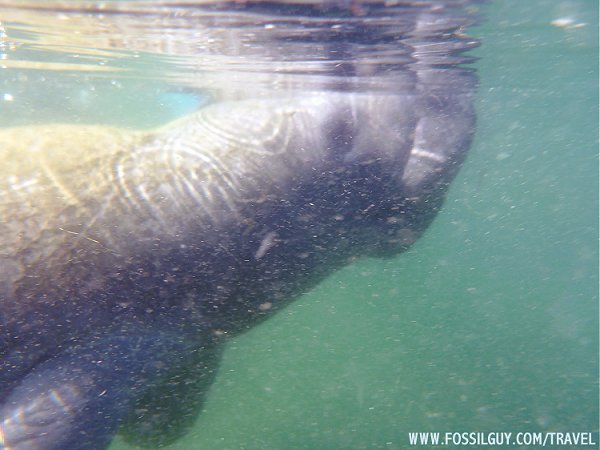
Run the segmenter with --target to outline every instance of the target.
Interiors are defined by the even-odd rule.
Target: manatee
[[[136,445],[159,446],[171,443],[190,429],[216,373],[224,343],[274,314],[331,273],[360,257],[390,257],[405,251],[423,234],[442,206],[449,187],[468,151],[476,122],[472,102],[477,77],[469,69],[434,66],[444,61],[424,43],[418,52],[433,55],[433,64],[410,67],[399,90],[324,90],[286,91],[269,96],[214,101],[193,114],[154,130],[134,130],[97,126],[51,124],[0,129],[0,449],[104,449],[118,431]],[[443,28],[438,20],[430,25],[434,33]]]

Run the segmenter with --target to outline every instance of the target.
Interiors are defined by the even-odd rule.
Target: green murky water
[[[427,233],[409,252],[391,260],[362,260],[338,272],[272,319],[234,340],[229,346],[200,418],[192,431],[171,449],[407,449],[409,431],[597,431],[598,427],[598,4],[595,0],[547,1],[502,0],[486,6],[487,22],[470,33],[481,36],[484,45],[476,51],[481,84],[478,102],[478,132],[470,156],[452,187],[446,206]],[[158,123],[172,113],[131,116],[135,103],[117,111],[133,125]],[[152,82],[128,81],[147,96],[156,94]],[[117,439],[110,450],[131,448]],[[44,117],[43,105],[36,113]]]

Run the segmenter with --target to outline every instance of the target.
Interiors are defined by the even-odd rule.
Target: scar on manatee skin
[[[100,246],[104,249],[112,253],[113,253],[117,254],[109,248],[104,245],[100,242],[94,239],[80,233],[65,229],[61,227],[58,227],[58,229],[67,233],[79,236],[96,244]]]
[[[276,232],[268,232],[262,240],[260,245],[254,256],[256,260],[260,259],[273,247],[279,242]]]

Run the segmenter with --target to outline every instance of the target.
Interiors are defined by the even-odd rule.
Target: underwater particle
[[[572,25],[573,21],[572,19],[568,18],[558,18],[560,19],[556,19],[551,22],[551,25],[558,27],[562,27],[563,28]]]
[[[265,303],[261,303],[258,308],[261,311],[266,311],[271,309],[272,307],[272,303],[270,302],[263,302]]]
[[[576,23],[574,19],[567,17],[562,17],[552,21],[551,24],[552,25],[559,28],[571,29],[576,28],[581,28],[586,26],[586,24],[582,22],[580,22]]]
[[[9,93],[5,93],[3,96],[3,100],[7,102],[12,102],[14,99],[13,95]]]

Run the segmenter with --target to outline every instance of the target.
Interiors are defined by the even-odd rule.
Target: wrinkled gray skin
[[[425,70],[416,74],[414,89],[401,94],[312,92],[289,97],[216,103],[159,130],[146,133],[96,127],[61,126],[8,129],[0,133],[0,449],[103,449],[119,428],[130,439],[141,445],[158,445],[174,441],[191,425],[216,371],[223,342],[273,314],[329,274],[359,256],[394,256],[409,247],[424,231],[440,209],[448,186],[463,160],[475,126],[471,100],[475,77],[467,71]]]

